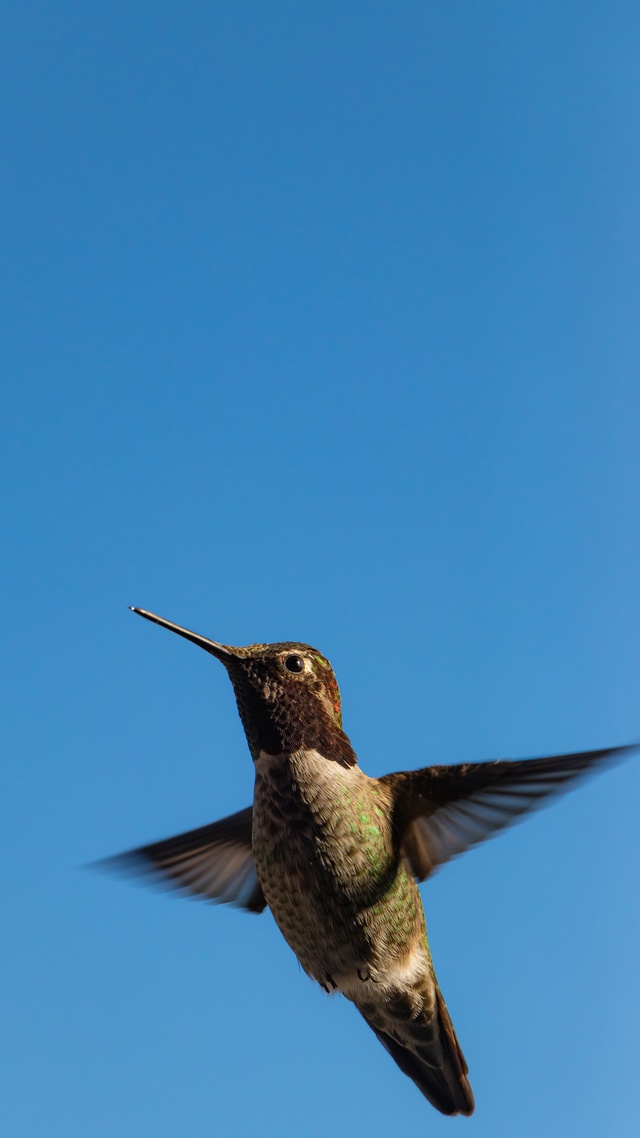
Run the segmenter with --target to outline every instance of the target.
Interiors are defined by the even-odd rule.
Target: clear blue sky
[[[342,687],[346,727],[367,773],[445,762],[570,751],[639,739],[640,9],[630,2],[417,2],[24,2],[4,7],[2,45],[2,393],[4,710],[2,714],[3,1014],[1,1131],[13,1138],[154,1138],[345,1133],[594,1138],[638,1133],[640,761],[630,761],[442,871],[423,891],[438,976],[470,1065],[478,1112],[471,1120],[445,1120],[428,1106],[345,1001],[330,1000],[301,973],[270,918],[176,900],[77,868],[97,858],[207,822],[250,803],[253,773],[229,683],[217,662],[127,612],[136,603],[228,643],[291,639],[312,642],[332,660]]]

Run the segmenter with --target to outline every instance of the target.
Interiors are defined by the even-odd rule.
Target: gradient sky
[[[313,643],[332,660],[342,687],[346,727],[368,774],[438,762],[539,755],[640,739],[639,471],[640,351],[640,9],[630,2],[395,1],[23,2],[4,6],[2,44],[2,454],[4,696],[2,769],[4,898],[1,1130],[12,1138],[204,1138],[211,1135],[469,1134],[470,1138],[597,1138],[638,1133],[640,760],[629,760],[522,825],[445,868],[423,889],[437,973],[469,1064],[478,1107],[473,1119],[446,1120],[429,1107],[345,1001],[328,998],[305,977],[270,919],[176,899],[80,868],[94,859],[210,821],[250,802],[253,772],[228,681],[217,661],[127,612],[134,603],[228,643],[294,639]]]

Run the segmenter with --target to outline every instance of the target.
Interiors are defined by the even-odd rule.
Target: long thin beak
[[[146,610],[130,606],[131,611],[191,641],[219,659],[224,663],[226,658],[232,658],[235,654],[231,648],[208,639]]]

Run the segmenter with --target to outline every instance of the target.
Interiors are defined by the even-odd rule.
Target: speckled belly
[[[404,863],[393,856],[388,815],[363,773],[345,772],[325,760],[317,769],[309,763],[292,766],[289,760],[277,767],[272,762],[264,778],[257,774],[254,807],[253,847],[257,873],[277,925],[307,973],[322,984],[348,991],[355,981],[385,982],[415,954],[416,945],[428,953],[421,900],[415,883]]]

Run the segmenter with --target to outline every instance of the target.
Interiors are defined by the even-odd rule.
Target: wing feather
[[[507,760],[450,766],[434,766],[385,776],[379,781],[388,787],[394,801],[394,822],[398,841],[418,880],[424,880],[440,865],[510,825],[523,815],[539,807],[546,799],[567,789],[571,783],[636,749],[630,746],[518,761]]]
[[[252,806],[242,811],[213,823],[164,840],[128,851],[102,863],[108,868],[155,878],[178,890],[182,890],[206,899],[223,903],[233,903],[252,912],[261,912],[267,905],[257,877],[252,850]]]

